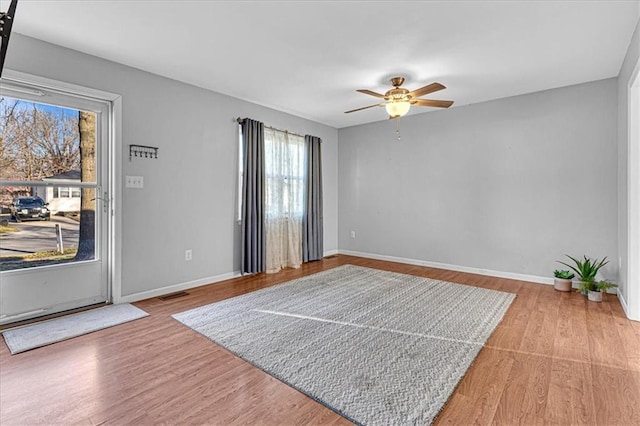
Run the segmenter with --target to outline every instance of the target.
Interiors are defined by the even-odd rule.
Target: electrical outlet
[[[126,176],[125,186],[128,188],[142,189],[144,186],[144,181],[143,176]]]
[[[192,260],[192,250],[190,249],[186,250],[185,251],[185,261],[189,261]]]
[[[351,238],[354,239],[356,238],[356,231],[352,230],[351,233]]]

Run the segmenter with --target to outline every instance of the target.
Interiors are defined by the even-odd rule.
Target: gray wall
[[[564,254],[617,258],[617,80],[610,79],[601,81],[406,117],[399,122],[383,121],[339,130],[339,248],[345,250],[505,272],[550,277]],[[613,261],[604,272],[609,278],[617,276],[617,262]],[[397,123],[400,127],[401,141],[394,138]],[[355,240],[349,235],[356,230]]]
[[[627,303],[634,303],[629,308],[634,311],[636,316],[640,316],[640,300],[629,300],[629,284],[627,275],[628,255],[628,238],[629,232],[627,199],[628,195],[627,181],[628,173],[628,164],[627,166],[629,148],[628,127],[628,86],[632,73],[640,55],[640,21],[636,28],[618,77],[618,153],[618,207],[618,248],[622,265],[619,278],[620,292]],[[640,295],[640,291],[636,290],[636,294]],[[634,284],[640,287],[640,282]]]
[[[233,119],[238,116],[255,118],[275,127],[322,137],[323,153],[325,251],[337,250],[337,130],[314,122],[84,54],[13,33],[5,65],[9,69],[114,93],[121,95],[123,103],[122,122],[122,175],[144,175],[145,189],[139,190],[122,188],[122,292],[125,296],[239,271],[239,233],[235,218],[237,170],[237,125]],[[128,144],[152,145],[160,147],[158,160],[128,159]],[[184,259],[184,249],[193,249],[193,260],[187,263]]]
[[[340,249],[491,270],[549,277],[564,254],[618,257],[618,238],[626,231],[618,226],[618,178],[617,135],[618,121],[617,79],[607,80],[413,116],[337,130],[324,125],[23,36],[14,33],[6,64],[6,68],[116,93],[123,95],[123,136],[122,175],[144,175],[145,190],[123,189],[122,283],[124,296],[225,274],[238,270],[238,227],[235,221],[237,130],[233,117],[248,116],[282,128],[323,138],[323,165],[325,196],[325,251]],[[127,161],[127,146],[134,143],[160,146],[160,160]],[[613,261],[604,272],[609,277],[617,277],[617,261]],[[194,260],[187,263],[182,259],[186,248],[193,249]],[[395,138],[396,124],[400,124],[401,140]],[[350,230],[356,231],[356,239],[350,238]]]

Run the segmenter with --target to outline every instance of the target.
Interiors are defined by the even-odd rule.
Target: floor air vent
[[[181,291],[179,292],[171,293],[166,295],[160,296],[157,298],[164,301],[182,297],[186,296],[190,293],[188,293],[185,291]]]

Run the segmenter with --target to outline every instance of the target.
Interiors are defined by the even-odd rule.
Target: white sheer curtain
[[[266,267],[267,273],[278,272],[281,268],[288,267],[298,268],[302,262],[302,235],[303,189],[305,168],[304,159],[304,138],[296,135],[265,127],[265,213],[266,247]]]

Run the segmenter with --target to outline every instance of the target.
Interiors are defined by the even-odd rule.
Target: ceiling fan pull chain
[[[397,137],[397,140],[401,140],[400,131],[400,118],[398,118],[396,119],[397,125],[396,133]]]

